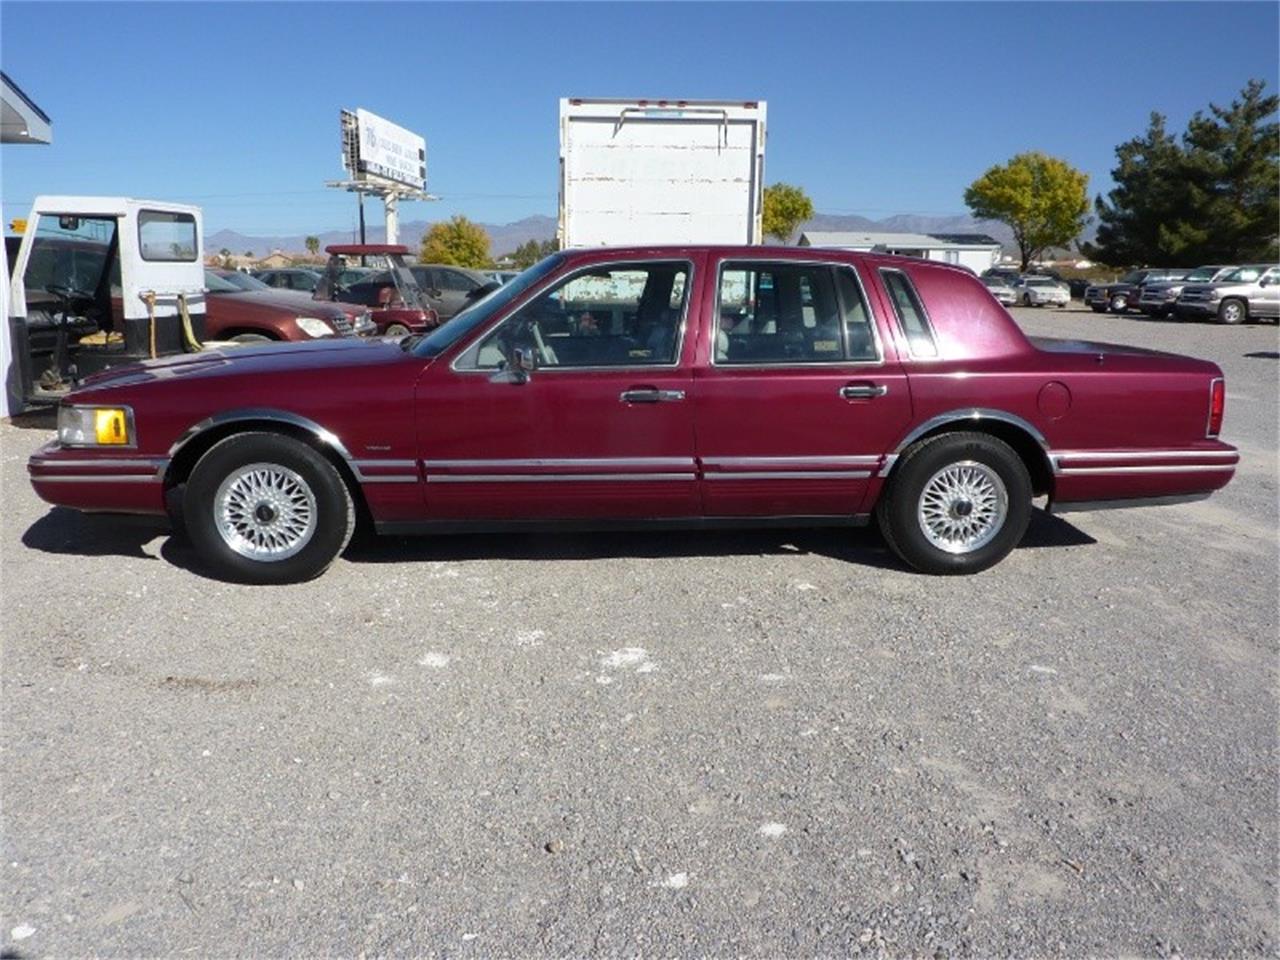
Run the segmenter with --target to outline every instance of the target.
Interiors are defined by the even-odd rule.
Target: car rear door
[[[427,368],[417,387],[417,407],[420,459],[425,477],[425,515],[434,521],[647,519],[696,516],[700,510],[693,438],[692,369],[696,340],[700,256],[658,258],[608,263],[570,270],[479,334],[448,363],[443,358]],[[516,350],[536,356],[538,366],[525,376],[509,367]]]
[[[732,256],[717,263],[703,292],[706,335],[694,385],[697,450],[703,472],[702,497],[705,513],[712,517],[851,517],[859,512],[870,481],[880,467],[887,450],[908,428],[912,411],[908,385],[889,338],[880,329],[867,292],[872,279],[850,263],[819,258],[809,261]]]

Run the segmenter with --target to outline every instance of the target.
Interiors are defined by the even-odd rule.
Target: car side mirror
[[[490,377],[490,382],[517,385],[522,385],[528,382],[537,365],[535,352],[532,347],[517,346],[510,350],[507,357],[494,375]]]

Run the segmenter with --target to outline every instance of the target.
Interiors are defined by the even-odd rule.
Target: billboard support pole
[[[394,192],[388,192],[384,196],[386,244],[398,244],[398,211],[397,206],[398,194]]]

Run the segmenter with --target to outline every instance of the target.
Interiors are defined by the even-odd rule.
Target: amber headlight
[[[133,446],[136,439],[132,411],[130,407],[84,406],[63,405],[58,408],[58,439],[63,446],[76,447],[89,447],[102,446],[125,447]]]

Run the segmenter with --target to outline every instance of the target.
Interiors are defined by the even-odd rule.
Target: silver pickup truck
[[[1239,267],[1215,283],[1187,285],[1176,301],[1175,312],[1179,318],[1204,318],[1213,316],[1222,324],[1238,324],[1250,319],[1280,319],[1280,266],[1269,264],[1252,264]]]

